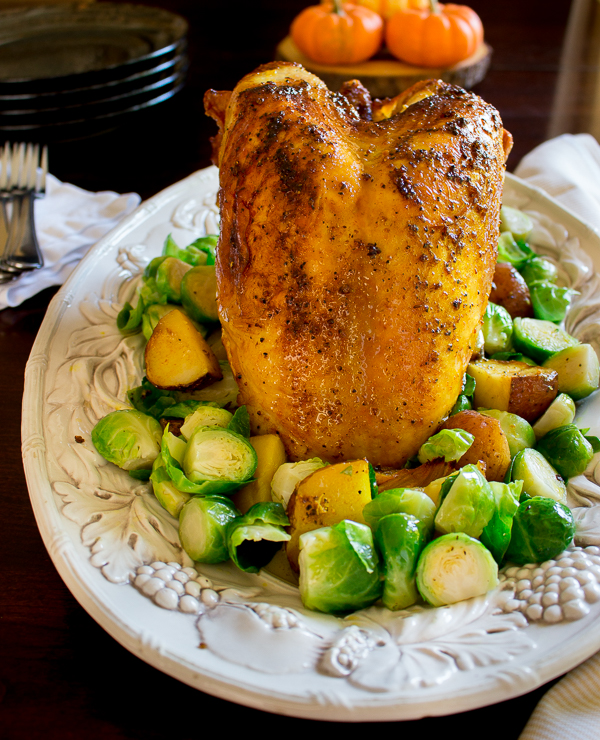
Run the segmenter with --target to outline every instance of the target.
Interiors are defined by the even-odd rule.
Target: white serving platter
[[[52,301],[33,348],[26,371],[23,410],[23,458],[32,505],[44,543],[64,582],[87,612],[123,646],[158,669],[198,689],[230,701],[286,715],[336,721],[385,721],[455,713],[483,706],[524,694],[572,668],[600,649],[600,563],[600,475],[594,459],[584,474],[569,482],[569,496],[579,524],[579,548],[553,566],[567,578],[577,560],[586,592],[573,609],[552,620],[535,617],[530,603],[514,597],[514,584],[536,574],[513,573],[490,595],[440,609],[417,607],[395,614],[375,606],[344,619],[303,610],[296,587],[268,573],[244,574],[229,565],[197,566],[198,576],[178,543],[177,522],[159,506],[148,485],[136,481],[98,456],[89,436],[96,421],[114,408],[126,407],[126,389],[139,384],[143,371],[143,340],[138,336],[123,338],[114,324],[120,307],[134,296],[140,273],[150,258],[158,255],[169,232],[181,246],[217,229],[218,170],[208,167],[152,197],[93,248]],[[562,281],[580,291],[566,321],[567,331],[600,349],[600,235],[541,191],[507,174],[504,202],[527,211],[536,223],[532,244],[558,264]],[[599,434],[600,401],[595,393],[579,407],[577,423]],[[161,571],[163,587],[156,591],[147,582],[157,583],[156,571]]]

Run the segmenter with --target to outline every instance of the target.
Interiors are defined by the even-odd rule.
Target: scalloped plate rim
[[[215,180],[216,168],[210,167],[193,174],[150,198],[93,247],[52,300],[35,342],[26,368],[22,423],[23,460],[30,497],[39,530],[47,550],[63,581],[80,604],[117,642],[149,664],[181,681],[212,695],[240,704],[289,716],[331,721],[389,721],[459,713],[514,698],[530,691],[571,669],[600,649],[600,631],[593,629],[600,616],[591,621],[584,630],[573,630],[548,657],[545,652],[534,662],[517,671],[520,676],[511,682],[502,680],[500,673],[510,674],[514,663],[508,662],[477,673],[477,687],[468,686],[452,690],[449,683],[427,690],[410,691],[403,696],[372,694],[354,688],[333,678],[335,690],[323,695],[329,700],[322,704],[315,692],[292,693],[286,689],[260,686],[260,674],[238,666],[234,669],[239,676],[224,676],[222,672],[193,659],[209,651],[197,651],[187,660],[174,645],[152,641],[153,631],[145,632],[122,607],[134,603],[147,611],[156,624],[189,616],[164,612],[131,588],[109,583],[85,556],[86,548],[67,533],[71,526],[57,507],[46,467],[42,417],[44,405],[44,392],[48,369],[48,349],[65,313],[74,301],[76,287],[90,277],[96,263],[111,253],[130,235],[145,225],[150,217],[194,192],[195,187]],[[542,191],[507,173],[507,183],[539,204],[561,222],[583,230],[600,255],[600,234],[596,229]],[[528,629],[564,631],[569,624],[548,627],[531,625]],[[296,683],[301,683],[305,674],[294,674]],[[119,597],[117,589],[127,589],[127,595]],[[593,257],[589,244],[583,244],[585,251]],[[242,675],[249,673],[254,680],[250,681]],[[96,573],[100,581],[89,574]]]

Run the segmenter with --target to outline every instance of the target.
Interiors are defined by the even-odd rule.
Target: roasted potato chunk
[[[542,415],[557,395],[558,389],[558,374],[552,370],[515,361],[478,360],[469,364],[467,372],[476,380],[476,386],[474,396],[474,405],[479,408],[494,409],[513,413],[530,422],[534,421]]]
[[[469,464],[476,464],[480,462],[485,465],[485,474],[488,481],[503,481],[511,461],[510,451],[507,439],[498,420],[484,415],[472,410],[466,410],[453,415],[442,425],[440,429],[462,429],[473,435],[475,439],[471,447],[460,459],[457,464],[459,468]]]
[[[254,480],[241,488],[232,497],[232,501],[243,515],[255,504],[261,502],[268,502],[272,501],[271,492],[271,482],[278,468],[286,462],[286,455],[284,446],[279,436],[274,434],[263,435],[250,437],[250,442],[257,455],[257,465],[254,475]]]
[[[524,279],[516,269],[508,263],[497,263],[495,270],[492,288],[489,299],[493,303],[504,307],[512,317],[534,317],[533,309],[528,286]]]
[[[369,463],[362,459],[328,466],[319,469],[298,483],[289,501],[287,512],[290,522],[291,539],[287,542],[286,550],[291,567],[298,572],[299,538],[301,534],[323,527],[332,526],[345,519],[365,524],[362,512],[363,508],[371,499],[371,488],[369,474]]]
[[[146,346],[145,354],[146,374],[149,381],[158,388],[173,390],[194,390],[202,388],[223,378],[218,361],[202,335],[197,331],[192,322],[182,311],[175,309],[164,316],[157,324]]]

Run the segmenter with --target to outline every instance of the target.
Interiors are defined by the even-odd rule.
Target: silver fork
[[[6,218],[8,209],[6,204],[11,203],[11,210],[8,228],[8,234],[3,255],[0,261],[0,269],[16,276],[24,271],[37,269],[43,266],[43,259],[37,238],[34,220],[34,201],[45,194],[48,161],[47,148],[43,148],[40,162],[40,146],[22,143],[14,146],[10,158],[10,177],[2,198]],[[38,167],[42,169],[38,177]],[[2,173],[2,181],[6,178]],[[3,157],[3,172],[5,171]]]

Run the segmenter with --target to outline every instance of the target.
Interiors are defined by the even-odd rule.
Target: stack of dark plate
[[[11,9],[0,12],[0,141],[7,139],[50,141],[83,137],[115,128],[127,118],[172,98],[184,85],[187,68],[187,22],[181,17],[157,8],[106,2],[87,6],[69,5],[31,7],[24,9]]]

